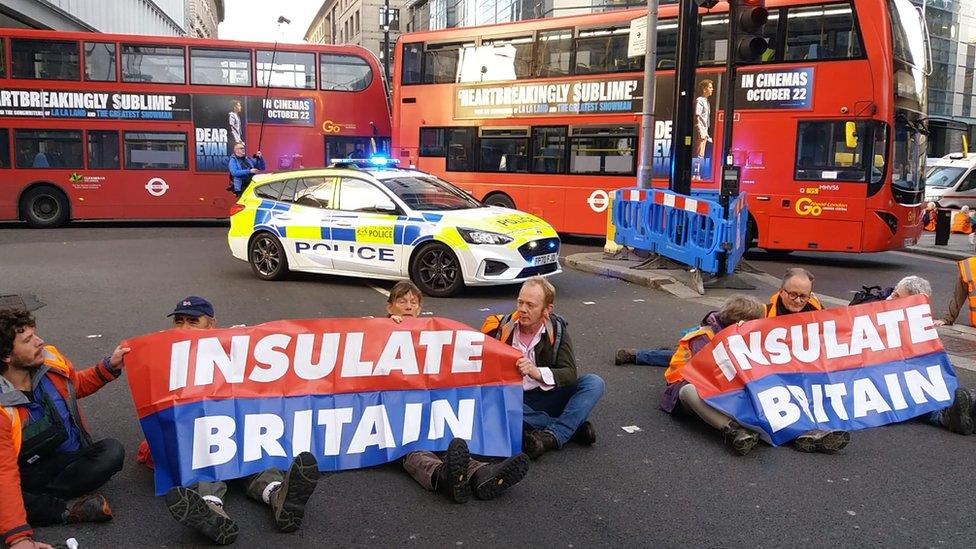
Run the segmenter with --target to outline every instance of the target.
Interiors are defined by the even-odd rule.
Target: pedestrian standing
[[[245,142],[239,142],[234,145],[234,153],[228,160],[228,167],[231,184],[228,189],[238,197],[240,196],[250,183],[254,175],[266,169],[266,165],[261,151],[258,151],[251,157],[246,156]]]

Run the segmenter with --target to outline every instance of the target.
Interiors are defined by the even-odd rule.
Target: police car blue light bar
[[[383,156],[375,155],[369,158],[338,158],[329,160],[330,164],[338,165],[339,164],[372,165],[370,166],[383,167],[390,166],[394,167],[399,163],[399,159],[393,159]]]

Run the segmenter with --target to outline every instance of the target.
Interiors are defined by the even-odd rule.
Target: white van
[[[954,153],[937,160],[927,166],[925,189],[925,202],[935,202],[938,207],[949,208],[960,208],[965,205],[976,210],[976,154],[970,154],[965,157],[961,154]]]

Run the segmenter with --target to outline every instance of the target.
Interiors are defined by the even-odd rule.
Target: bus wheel
[[[274,236],[269,233],[260,233],[252,239],[249,245],[248,256],[249,262],[255,275],[262,280],[281,280],[288,274],[288,264],[284,249],[280,241]]]
[[[410,278],[425,294],[435,297],[449,297],[459,292],[464,286],[461,266],[455,254],[445,245],[439,242],[433,242],[422,247],[415,255],[410,266]]]
[[[63,192],[52,186],[39,186],[28,191],[21,199],[20,208],[23,217],[32,228],[51,228],[61,226],[68,220],[69,212],[69,205],[66,197]]]
[[[494,193],[485,198],[484,204],[488,206],[494,206],[515,209],[515,205],[512,199],[507,195],[503,193]]]

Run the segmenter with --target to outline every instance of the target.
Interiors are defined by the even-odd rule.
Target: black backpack
[[[885,288],[878,286],[862,286],[861,290],[855,292],[849,304],[850,305],[857,305],[859,304],[886,300],[895,289],[891,287]]]

